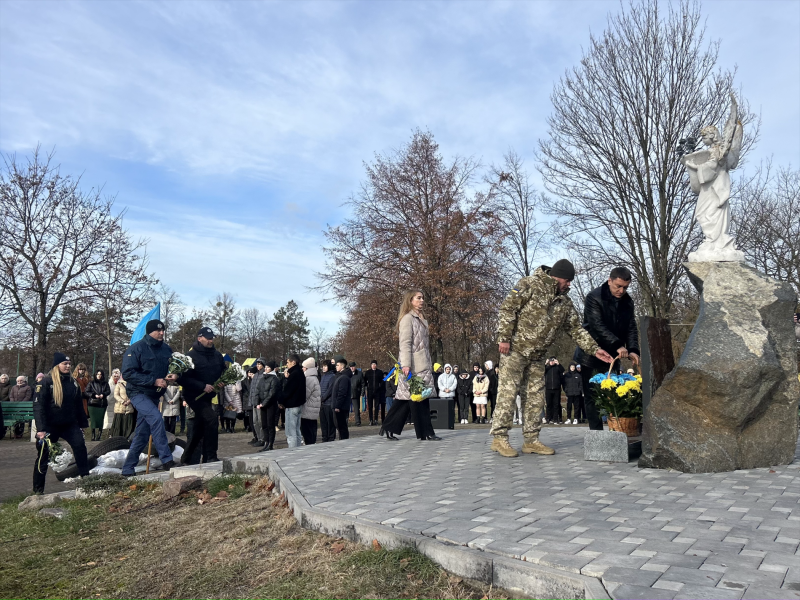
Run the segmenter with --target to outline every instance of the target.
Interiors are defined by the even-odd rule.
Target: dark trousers
[[[170,417],[163,417],[166,431],[173,434],[175,433],[177,418],[177,416],[172,416]]]
[[[469,395],[460,393],[459,392],[457,406],[458,404],[458,413],[459,421],[463,419],[469,419],[469,411],[468,407],[469,399]]]
[[[491,413],[489,413],[493,416],[495,409],[497,398],[497,392],[489,392],[488,397],[488,401],[491,408]]]
[[[280,414],[280,410],[275,402],[265,408],[260,409],[261,413],[261,421],[262,427],[261,434],[263,442],[271,447],[274,443],[276,434],[276,428]]]
[[[361,425],[361,400],[360,396],[358,397],[353,397],[351,400],[352,404],[352,408],[354,415],[356,425]]]
[[[580,395],[576,396],[567,396],[567,420],[569,421],[573,419],[573,406],[574,408],[574,419],[578,419],[579,405],[582,397]]]
[[[367,394],[367,407],[370,421],[378,421],[378,413],[380,409],[381,422],[385,420],[385,394],[381,392],[375,391],[370,392],[368,389]]]
[[[583,381],[585,411],[590,430],[603,430],[603,423],[594,401],[591,384],[589,382],[593,374],[592,369],[582,364],[581,376]]]
[[[561,389],[546,389],[545,393],[546,397],[546,418],[548,422],[556,421],[557,422],[561,421],[561,407],[560,403],[561,393]]]
[[[334,412],[332,406],[327,403],[322,403],[320,407],[320,423],[322,442],[331,442],[336,440],[336,421]]]
[[[49,438],[52,443],[62,439],[71,447],[80,476],[89,476],[88,455],[83,432],[77,424],[61,426],[52,426],[48,427]],[[46,444],[41,440],[37,440],[36,444],[37,456],[33,474],[33,493],[43,493],[44,489],[49,458],[49,451]],[[39,453],[41,449],[41,461]]]
[[[201,445],[197,444],[191,456],[184,451],[181,461],[181,464],[199,464],[202,458],[202,450]],[[191,441],[195,434],[194,430],[197,419],[193,417],[186,420],[187,445]]]
[[[417,439],[423,439],[435,435],[430,416],[430,400],[426,399],[419,402],[410,402],[415,431]]]
[[[338,412],[334,412],[336,423],[336,427],[339,433],[339,439],[342,440],[349,439],[349,435],[348,422],[349,414],[346,412],[341,410]]]
[[[468,397],[468,402],[469,402],[472,419],[472,422],[475,422],[477,419],[477,405],[473,403],[474,397],[471,393]]]
[[[180,432],[183,433],[186,427],[186,408],[181,401],[179,409],[180,413],[179,412],[180,422]]]
[[[187,447],[184,454],[189,457],[190,461],[194,458],[195,449],[202,443],[202,456],[203,462],[210,462],[217,461],[218,437],[218,414],[217,405],[213,405],[210,401],[198,400],[193,400],[190,404],[195,413],[193,435],[189,437]],[[193,461],[185,464],[195,464]]]
[[[301,418],[300,428],[302,437],[305,445],[311,445],[316,443],[317,435],[317,419],[309,419]]]
[[[579,420],[579,422],[583,421],[586,417],[586,413],[584,399],[582,395],[580,396],[576,396],[575,414],[574,418]]]

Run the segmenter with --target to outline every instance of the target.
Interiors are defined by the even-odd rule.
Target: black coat
[[[57,406],[53,397],[53,383],[52,376],[48,373],[36,387],[36,394],[33,404],[34,413],[37,430],[49,433],[52,428],[61,428],[76,424],[83,429],[89,426],[83,406],[82,392],[78,384],[70,374],[61,374],[61,383],[63,396],[61,407]]]
[[[305,375],[300,365],[295,364],[294,366],[288,369],[288,377],[283,378],[279,404],[287,408],[294,408],[302,406],[306,401]]]
[[[564,391],[567,396],[579,396],[583,394],[583,386],[582,375],[577,371],[567,371],[563,377],[563,387]]]
[[[251,406],[250,397],[250,391],[251,379],[247,375],[241,383],[242,389],[241,391],[242,407],[244,411],[250,410],[255,407]]]
[[[492,368],[486,373],[489,379],[490,383],[489,382],[488,397],[491,398],[496,398],[498,390],[498,377]]]
[[[329,404],[329,401],[332,395],[333,387],[333,383],[337,374],[329,370],[329,371],[322,373],[320,380],[321,403],[325,404]]]
[[[263,408],[265,408],[277,405],[278,401],[281,397],[283,384],[286,380],[281,377],[278,373],[272,372],[263,374],[259,382],[259,400]]]
[[[456,390],[458,395],[469,396],[472,391],[472,377],[468,376],[462,379],[460,373],[457,380],[457,386]]]
[[[356,370],[354,374],[351,370],[351,374],[349,378],[351,391],[351,396],[354,400],[360,398],[364,389],[365,382],[364,377],[361,371]],[[350,371],[349,366],[346,370]]]
[[[612,357],[616,357],[618,349],[623,346],[630,352],[641,355],[633,300],[626,292],[621,299],[616,299],[611,293],[607,281],[599,287],[591,291],[587,296],[585,301],[583,326],[602,349],[609,353]],[[607,364],[591,356],[586,355],[579,347],[574,356],[576,361],[596,369],[608,368]]]
[[[158,379],[165,378],[168,373],[169,361],[172,354],[171,348],[165,343],[156,340],[147,334],[143,339],[131,345],[124,354],[122,366],[122,377],[126,384],[126,391],[129,399],[142,393],[156,402],[164,390],[159,391],[154,382]]]
[[[394,380],[394,374],[390,379],[385,382],[385,396],[388,398],[394,398],[397,390],[397,386]]]
[[[345,370],[337,374],[333,384],[332,399],[332,408],[341,412],[349,412],[351,404],[351,379],[353,376],[349,368],[346,368]]]
[[[562,386],[562,376],[564,372],[563,366],[559,364],[552,365],[548,363],[545,367],[545,387],[549,390],[560,390]]]
[[[104,380],[100,381],[96,380],[91,380],[87,386],[82,396],[87,399],[88,406],[107,408],[108,404],[108,398],[111,394],[111,390],[109,384]],[[103,398],[96,398],[95,395],[101,395]]]
[[[187,371],[179,377],[178,383],[183,389],[184,399],[189,403],[196,401],[199,395],[203,394],[201,401],[211,401],[214,393],[204,393],[205,386],[214,384],[225,370],[226,366],[222,355],[215,347],[207,348],[196,342],[187,355],[193,360],[194,368]],[[218,388],[215,393],[220,391]]]
[[[382,379],[386,376],[383,371],[379,369],[372,370],[371,368],[363,372],[362,374],[366,382],[366,389],[370,395],[374,394],[381,395],[385,395],[385,383]]]

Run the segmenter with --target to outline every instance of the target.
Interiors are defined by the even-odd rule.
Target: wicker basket
[[[635,417],[633,418],[619,418],[609,415],[608,418],[608,422],[609,430],[614,431],[619,431],[624,433],[629,437],[639,437],[639,419]]]

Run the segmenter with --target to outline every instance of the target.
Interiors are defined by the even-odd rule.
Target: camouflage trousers
[[[526,442],[538,440],[541,427],[541,414],[545,405],[544,382],[544,363],[538,359],[530,359],[513,350],[507,355],[501,355],[499,365],[500,369],[496,407],[492,415],[493,421],[491,432],[492,436],[507,437],[512,425],[516,404],[516,396],[520,394],[523,419],[523,434]]]

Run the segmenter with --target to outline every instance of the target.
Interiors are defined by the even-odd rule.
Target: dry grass
[[[464,598],[503,597],[484,586],[452,577],[422,555],[410,550],[390,551],[370,549],[299,528],[284,500],[271,494],[272,484],[264,478],[250,483],[238,477],[214,482],[207,490],[228,498],[214,499],[211,493],[165,500],[157,486],[138,485],[102,499],[75,500],[64,504],[70,512],[61,522],[18,511],[13,501],[0,506],[0,598]]]

